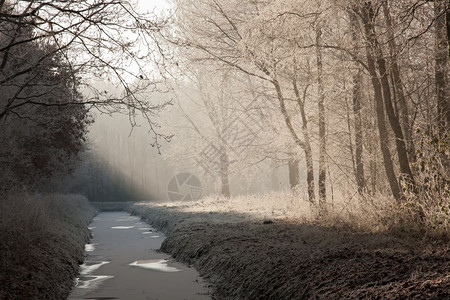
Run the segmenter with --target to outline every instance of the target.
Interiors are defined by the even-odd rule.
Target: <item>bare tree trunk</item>
[[[277,79],[273,79],[273,84],[277,93],[278,102],[280,103],[280,109],[283,116],[285,122],[294,141],[300,148],[305,149],[305,143],[301,141],[296,132],[292,123],[291,118],[288,113],[286,107],[285,100],[282,92],[281,87]],[[297,185],[292,185],[296,180],[298,185],[298,180],[299,179],[295,180],[296,175],[295,174],[296,171],[298,175],[298,170],[297,171],[292,167],[294,163],[289,160],[289,179],[291,183],[291,188],[293,188]],[[295,160],[297,165],[297,170],[298,168],[298,160]],[[294,173],[291,177],[291,170]]]
[[[390,72],[392,76],[393,88],[398,99],[398,102],[400,107],[399,114],[401,121],[403,130],[405,134],[408,152],[410,159],[414,160],[415,154],[415,149],[412,137],[412,130],[409,118],[409,112],[407,103],[403,87],[403,83],[401,77],[400,69],[398,64],[397,53],[397,46],[395,41],[394,30],[389,9],[388,0],[383,1],[383,10],[386,21],[388,37],[388,44],[390,52]]]
[[[354,161],[355,165],[355,175],[358,188],[358,191],[360,194],[364,192],[366,188],[366,184],[364,172],[364,165],[362,157],[363,151],[363,134],[361,114],[361,83],[362,73],[360,64],[356,62],[355,65],[358,71],[353,75],[353,85],[352,96],[354,121],[355,135],[355,157]],[[352,38],[357,56],[359,49],[358,22],[356,16],[350,12],[350,18],[352,34]]]
[[[448,0],[435,0],[434,4],[435,8],[435,28],[436,32],[435,43],[435,80],[437,100],[438,119],[438,123],[442,131],[446,131],[450,129],[450,100],[448,86],[448,62],[450,57],[448,36],[449,32],[449,21],[445,18],[450,15],[448,11],[450,5]]]
[[[322,33],[321,29],[319,25],[317,25],[316,34],[316,45],[317,66],[318,100],[319,136],[319,178],[318,182],[319,194],[319,206],[324,209],[326,201],[326,163],[325,159],[326,147],[326,139],[325,106],[324,104],[325,98],[323,80],[323,60],[321,48],[322,42]]]
[[[386,64],[381,47],[377,39],[375,31],[374,22],[375,16],[371,2],[366,2],[363,9],[363,19],[368,46],[370,47],[377,64],[379,71],[379,78],[382,89],[382,97],[384,101],[384,105],[388,118],[391,127],[395,136],[396,147],[400,168],[401,174],[406,181],[414,186],[414,178],[410,167],[403,132],[398,117],[395,113],[392,102],[391,92]]]
[[[303,101],[300,97],[300,95],[296,81],[294,78],[293,82],[293,86],[297,102],[300,110],[302,121],[302,130],[304,141],[305,161],[307,169],[307,181],[308,197],[310,202],[313,203],[315,202],[315,191],[314,174],[314,170],[312,152],[309,133],[308,130],[308,122],[306,116],[305,109],[305,105],[307,90],[308,86],[305,87],[303,94]]]
[[[353,103],[354,125],[355,129],[355,155],[356,175],[356,179],[358,187],[358,191],[360,194],[364,192],[366,188],[366,185],[364,171],[364,165],[362,157],[363,149],[363,135],[361,115],[361,80],[362,74],[361,70],[357,70],[359,71],[353,76],[353,93],[352,97]]]
[[[298,187],[299,183],[299,161],[292,153],[288,161],[289,177],[289,178],[291,189],[293,189],[293,190]]]
[[[447,37],[447,38],[448,56],[450,60],[450,4],[447,0],[446,17],[446,21]]]
[[[387,74],[387,70],[384,59],[381,52],[381,49],[377,47],[378,49],[376,52],[377,59],[377,63],[379,68],[379,73],[381,76],[381,80],[383,96],[386,111],[388,118],[390,124],[396,139],[395,139],[398,157],[400,168],[401,173],[406,176],[409,181],[414,185],[414,180],[412,172],[410,167],[406,149],[405,141],[403,133],[398,117],[395,113],[393,108],[388,75]]]
[[[364,27],[364,31],[367,38],[367,45],[366,49],[367,63],[368,68],[374,90],[377,119],[377,123],[380,139],[380,146],[383,158],[384,166],[388,181],[393,195],[396,200],[400,200],[401,196],[400,190],[397,178],[395,174],[392,158],[388,145],[389,145],[388,134],[385,122],[385,118],[383,104],[383,94],[380,80],[377,73],[373,51],[374,50],[370,42],[370,37],[373,29],[370,23],[372,20],[367,6],[362,9],[362,15],[361,15]],[[371,5],[370,2],[367,4]]]
[[[350,153],[353,169],[353,171],[355,175],[355,180],[357,177],[355,158],[355,152],[353,144],[354,144],[352,132],[352,120],[350,114],[350,108],[348,102],[348,100],[345,96],[346,119],[347,123],[348,135],[349,142],[348,140],[348,146]]]
[[[450,59],[450,4],[448,0],[447,1],[446,16],[446,20],[447,38],[448,55],[449,61]]]
[[[378,171],[377,166],[376,157],[372,157],[370,161],[369,165],[371,176],[371,182],[370,180],[371,186],[371,192],[370,190],[371,195],[375,195],[375,193],[377,189],[377,177]]]
[[[221,186],[221,194],[227,198],[230,198],[230,194],[229,173],[229,161],[227,153],[223,150],[221,154],[220,161],[220,166]]]
[[[300,140],[294,128],[290,117],[287,111],[284,97],[282,92],[281,87],[277,79],[273,79],[272,82],[275,88],[277,94],[277,98],[279,102],[280,106],[280,110],[282,114],[287,127],[295,143],[303,149],[305,148],[305,147],[304,143]]]

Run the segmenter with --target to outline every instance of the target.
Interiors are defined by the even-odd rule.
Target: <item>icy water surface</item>
[[[203,282],[196,270],[175,262],[167,255],[156,252],[165,238],[163,234],[146,224],[140,221],[138,217],[131,216],[124,212],[106,212],[100,214],[95,218],[90,228],[93,234],[93,239],[85,246],[85,262],[80,267],[80,273],[75,282],[75,286],[68,299],[159,299],[163,300],[192,299],[210,299]]]

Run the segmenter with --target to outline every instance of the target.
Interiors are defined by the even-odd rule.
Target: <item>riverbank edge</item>
[[[167,238],[162,245],[161,250],[183,263],[193,265],[206,280],[211,283],[213,299],[404,299],[450,299],[450,250],[448,246],[422,244],[418,241],[400,239],[387,235],[380,234],[360,233],[343,229],[293,223],[289,221],[277,220],[266,222],[237,214],[222,214],[213,212],[199,213],[186,213],[176,207],[153,206],[148,205],[134,205],[128,209],[131,214],[140,216],[143,220],[166,234]]]
[[[1,233],[0,250],[2,257],[2,265],[0,272],[0,299],[66,299],[72,289],[74,280],[79,272],[79,266],[84,260],[84,246],[91,236],[88,226],[98,211],[89,204],[85,197],[77,195],[17,195],[5,202],[10,202],[12,207],[3,206],[3,225],[6,229]],[[21,223],[13,226],[16,218],[22,219]],[[10,210],[9,215],[5,214]]]

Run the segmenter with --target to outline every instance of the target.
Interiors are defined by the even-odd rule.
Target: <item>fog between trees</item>
[[[196,88],[198,95],[189,102],[178,100],[178,106],[191,133],[207,147],[214,147],[214,161],[205,167],[204,148],[197,149],[190,155],[206,172],[215,173],[221,184],[220,193],[229,196],[229,178],[258,166],[262,168],[255,178],[269,177],[274,165],[286,165],[293,190],[301,184],[301,192],[313,203],[325,209],[335,193],[384,194],[401,202],[409,199],[443,197],[448,193],[448,57],[448,3],[442,0],[432,3],[412,1],[274,1],[223,2],[213,1],[175,1],[175,9],[171,18],[174,24],[162,31],[163,39],[174,47],[165,56],[172,64],[168,72],[179,82]],[[232,115],[244,120],[237,129]],[[243,131],[246,138],[244,142],[237,141]],[[236,151],[235,144],[246,149]],[[175,90],[184,88],[179,83]]]
[[[432,207],[446,214],[449,208],[449,45],[450,17],[448,1],[265,1],[176,0],[162,15],[140,14],[129,1],[32,1],[1,1],[1,86],[2,92],[1,121],[3,191],[15,189],[50,189],[41,178],[74,171],[81,162],[75,158],[89,156],[84,149],[100,149],[92,164],[85,159],[72,189],[77,189],[86,178],[93,184],[88,188],[127,185],[128,190],[160,198],[165,196],[164,188],[171,176],[182,171],[196,174],[202,181],[206,193],[217,193],[226,196],[290,188],[299,199],[305,199],[324,213],[337,198],[350,198],[360,194],[362,200],[380,196],[402,203],[413,203],[416,208]],[[123,112],[125,122],[112,118],[93,126],[92,137],[98,144],[90,147],[84,140],[95,109],[95,115]],[[64,135],[59,139],[57,133],[65,125]],[[100,168],[106,170],[102,176],[94,172]]]

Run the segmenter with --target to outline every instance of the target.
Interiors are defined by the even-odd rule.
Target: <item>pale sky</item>
[[[168,0],[138,0],[140,8],[142,8],[148,11],[153,11],[153,9],[156,13],[161,12],[161,11],[170,7],[170,5],[168,2]]]

